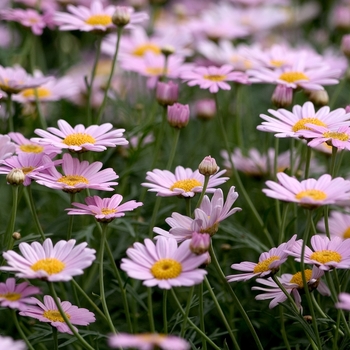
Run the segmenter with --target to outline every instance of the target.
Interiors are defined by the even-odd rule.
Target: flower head
[[[8,262],[9,266],[0,267],[0,270],[7,271],[14,271],[17,277],[33,279],[37,278],[49,281],[66,281],[71,280],[73,276],[83,274],[83,269],[89,267],[95,259],[95,249],[86,248],[87,243],[82,243],[75,246],[76,242],[74,239],[67,241],[62,240],[53,245],[51,239],[47,238],[42,245],[37,242],[30,244],[23,242],[19,244],[21,255],[12,250],[3,253],[3,257]]]
[[[348,293],[340,293],[338,296],[338,298],[339,302],[335,304],[335,307],[339,309],[344,309],[342,310],[350,311],[350,294]]]
[[[70,208],[65,210],[68,210],[68,215],[91,215],[95,216],[96,220],[102,222],[110,222],[115,218],[124,216],[126,211],[131,211],[138,207],[144,204],[140,202],[137,202],[134,200],[126,202],[121,205],[120,204],[123,198],[120,194],[116,194],[109,198],[101,198],[98,196],[93,196],[85,198],[86,205],[75,202],[71,204],[77,208]]]
[[[118,129],[110,131],[113,127],[109,122],[101,125],[92,125],[86,128],[81,124],[76,125],[73,129],[66,121],[62,119],[58,121],[58,129],[50,126],[47,130],[37,129],[34,132],[42,138],[33,138],[32,140],[37,143],[52,145],[60,149],[69,149],[70,151],[77,152],[91,151],[100,152],[106,150],[107,147],[114,147],[118,145],[124,145],[128,143],[126,139],[122,137],[124,129]]]
[[[0,348],[4,349],[19,350],[26,350],[27,348],[25,342],[20,340],[16,341],[9,337],[1,336],[0,334]]]
[[[12,156],[15,151],[15,144],[11,142],[10,137],[6,135],[0,135],[0,161]]]
[[[178,247],[176,240],[172,238],[159,237],[155,245],[150,239],[145,239],[143,244],[136,242],[133,247],[128,249],[126,253],[128,257],[122,259],[121,268],[131,277],[136,279],[143,280],[143,284],[149,287],[158,286],[163,289],[171,289],[172,287],[187,286],[191,286],[202,282],[207,271],[199,268],[207,259],[206,254],[200,255],[196,255],[190,251],[190,241],[185,241]]]
[[[176,102],[178,101],[179,89],[178,84],[171,82],[173,81],[165,82],[158,81],[157,83],[156,90],[156,98],[158,103],[165,106],[172,105]]]
[[[153,169],[155,170],[147,172],[146,180],[150,181],[142,184],[142,186],[151,188],[148,190],[152,192],[157,192],[157,195],[165,197],[170,196],[176,196],[180,195],[184,197],[193,197],[197,193],[202,192],[204,181],[204,176],[197,170],[193,171],[189,168],[184,168],[181,166],[177,166],[174,174],[167,170]],[[226,170],[222,170],[211,176],[207,187],[206,192],[211,193],[215,191],[214,187],[220,185],[228,180],[228,177],[219,177],[226,172]]]
[[[329,232],[332,239],[334,237],[339,237],[342,239],[346,239],[350,238],[350,215],[342,212],[332,211],[328,219]],[[323,219],[317,224],[317,228],[323,232],[325,232],[326,231],[325,220]]]
[[[16,285],[16,281],[15,278],[8,278],[4,283],[0,283],[0,305],[3,307],[7,307],[15,309],[24,310],[27,308],[28,304],[33,304],[33,301],[31,297],[33,295],[41,293],[40,289],[34,286],[30,286],[28,282],[23,282]]]
[[[59,332],[73,334],[69,327],[65,322],[58,309],[53,298],[49,295],[45,295],[43,302],[35,298],[32,298],[34,303],[38,305],[29,306],[26,310],[20,312],[20,315],[30,317],[37,319],[42,322],[46,322],[57,328]],[[93,313],[88,310],[84,308],[79,308],[67,301],[60,302],[63,311],[69,320],[72,325],[79,325],[86,326],[95,321],[95,317]]]
[[[188,124],[190,114],[189,105],[185,105],[178,103],[174,103],[173,105],[169,105],[167,108],[167,118],[168,122],[171,126],[175,128],[180,129],[184,127]]]
[[[304,180],[300,182],[295,178],[291,177],[284,173],[277,173],[277,178],[279,183],[272,181],[267,181],[266,184],[268,188],[262,190],[267,196],[288,202],[294,202],[306,208],[313,208],[324,205],[331,204],[341,204],[342,201],[349,200],[350,194],[350,182],[340,177],[332,179],[329,174],[324,174],[317,180],[312,178]]]

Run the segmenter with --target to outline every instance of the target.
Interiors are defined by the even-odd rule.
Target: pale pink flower
[[[15,151],[16,147],[14,143],[12,143],[10,137],[7,135],[0,135],[0,161],[5,159],[11,157]]]
[[[129,277],[142,280],[144,285],[148,287],[158,286],[163,289],[171,289],[172,287],[187,286],[191,286],[202,282],[207,271],[199,268],[207,259],[206,254],[200,255],[196,255],[190,251],[190,240],[184,242],[178,247],[176,240],[171,238],[160,237],[155,244],[149,239],[145,239],[143,244],[136,242],[132,248],[127,249],[126,253],[128,258],[122,258],[121,269],[125,271]]]
[[[32,138],[33,141],[39,143],[52,145],[60,149],[67,149],[76,152],[89,151],[102,152],[108,147],[115,147],[118,145],[124,145],[128,143],[126,139],[122,137],[125,129],[119,129],[111,130],[114,126],[110,123],[105,123],[101,125],[92,125],[86,128],[81,123],[73,127],[63,119],[57,121],[59,128],[51,127],[47,128],[48,131],[40,129],[35,129],[35,133],[42,138]]]
[[[198,169],[194,171],[189,168],[185,168],[181,166],[177,166],[174,174],[167,170],[156,169],[147,172],[146,180],[150,182],[140,184],[145,187],[148,187],[150,192],[157,192],[157,195],[165,197],[170,196],[176,196],[180,195],[184,197],[192,197],[197,193],[202,192],[205,176],[199,173]],[[221,170],[214,175],[210,176],[206,192],[211,193],[215,192],[215,187],[225,183],[228,179],[228,177],[221,177],[227,170]]]
[[[237,71],[233,71],[233,65],[224,65],[220,67],[211,66],[207,67],[202,66],[196,67],[192,69],[186,69],[182,74],[181,72],[180,78],[184,81],[190,86],[198,85],[202,89],[208,89],[212,93],[217,93],[221,89],[226,90],[230,90],[231,88],[227,82],[231,81],[242,84],[250,84],[247,76],[245,73]]]
[[[63,155],[62,167],[64,175],[63,175],[54,167],[47,168],[47,174],[42,173],[35,176],[36,183],[55,189],[59,189],[71,193],[79,192],[86,188],[108,191],[114,191],[110,186],[116,186],[118,182],[111,182],[119,177],[111,167],[100,171],[102,167],[103,163],[99,162],[94,162],[90,164],[87,160],[81,162],[67,153]]]
[[[195,114],[198,119],[205,120],[209,120],[215,117],[217,111],[216,110],[216,103],[214,99],[200,99],[195,102],[194,111]]]
[[[49,295],[45,295],[43,302],[35,298],[32,298],[34,303],[38,305],[29,306],[26,310],[20,312],[20,315],[30,317],[37,319],[42,322],[50,323],[52,327],[56,327],[59,332],[73,334],[73,333],[65,322],[58,309],[53,298]],[[95,317],[93,313],[88,310],[84,308],[79,308],[67,301],[61,302],[59,299],[59,302],[65,314],[69,320],[72,325],[79,325],[86,326],[95,321]],[[77,331],[76,327],[73,328]]]
[[[27,348],[27,347],[24,341],[20,340],[13,340],[11,337],[3,336],[0,335],[0,348],[2,349],[21,350],[26,350]]]
[[[8,262],[9,266],[0,267],[0,270],[7,271],[11,271],[15,272],[17,277],[32,279],[37,278],[49,281],[69,281],[74,276],[83,274],[83,269],[89,267],[95,259],[95,250],[86,247],[87,243],[81,243],[75,246],[76,240],[72,239],[68,241],[62,240],[53,245],[51,239],[47,238],[42,245],[38,242],[34,242],[30,244],[23,242],[19,244],[19,249],[23,255],[21,255],[12,250],[9,250],[3,253],[3,257]]]
[[[350,214],[343,212],[332,211],[328,219],[329,232],[332,240],[333,238],[334,237],[338,237],[342,239],[346,239],[350,238]],[[326,232],[325,223],[325,222],[324,218],[320,220],[317,225],[317,229],[321,230],[322,232]]]
[[[337,268],[344,269],[350,268],[350,239],[346,239],[344,240],[339,237],[332,237],[330,240],[327,236],[314,235],[311,239],[311,243],[312,249],[306,246],[304,256],[304,263],[315,265],[320,269],[326,271]],[[301,261],[302,240],[300,240],[295,242],[293,246],[288,249],[289,255],[294,256],[296,261]]]
[[[350,124],[350,113],[347,113],[344,108],[339,108],[331,112],[328,106],[321,107],[316,113],[314,105],[310,102],[306,102],[303,106],[295,105],[291,111],[284,109],[273,110],[269,108],[268,112],[274,116],[272,117],[260,113],[260,117],[265,120],[261,125],[257,126],[257,130],[275,133],[275,137],[292,137],[296,138],[300,136],[296,132],[307,129],[306,124],[312,124],[322,126],[329,128],[336,128],[341,126]]]
[[[341,202],[350,198],[350,182],[340,177],[332,179],[332,177],[328,174],[322,175],[318,180],[311,178],[299,182],[296,178],[291,177],[284,173],[277,173],[277,178],[279,183],[272,181],[267,181],[266,185],[270,188],[262,190],[267,196],[287,202],[295,202],[302,206],[309,208],[313,208],[324,205],[331,204],[341,204]]]
[[[335,307],[339,309],[344,309],[342,310],[350,311],[350,294],[348,293],[340,293],[338,296],[338,298],[339,302],[335,304]]]
[[[226,276],[228,282],[246,281],[254,277],[264,277],[266,278],[274,274],[279,270],[279,266],[283,264],[287,259],[289,255],[285,250],[292,247],[296,240],[296,234],[287,242],[283,243],[277,247],[272,248],[267,252],[265,252],[260,255],[258,263],[250,262],[244,262],[236,264],[232,264],[231,267],[232,269],[242,271],[246,273],[233,275]]]
[[[144,204],[140,202],[136,202],[135,200],[128,201],[120,205],[120,204],[123,199],[122,195],[116,194],[109,198],[101,198],[98,196],[94,196],[86,197],[85,200],[86,205],[80,203],[74,202],[71,204],[77,208],[68,208],[68,215],[91,215],[95,216],[96,220],[102,222],[109,222],[116,218],[120,217],[125,216],[125,212],[134,210],[136,208]]]
[[[0,305],[3,307],[8,307],[14,309],[18,309],[22,311],[26,309],[28,305],[33,303],[31,296],[37,294],[41,293],[40,289],[34,286],[30,286],[28,282],[23,282],[16,285],[16,281],[15,278],[8,278],[4,283],[0,283]]]
[[[263,300],[272,299],[269,305],[270,309],[287,300],[287,297],[275,282],[274,282],[270,276],[268,279],[261,279],[259,278],[255,281],[269,288],[253,286],[251,290],[260,290],[266,293],[259,294],[254,298],[257,300]],[[284,274],[280,277],[276,276],[287,291],[293,297],[298,308],[302,313],[301,298],[300,293],[304,293],[304,286],[301,272],[298,272],[293,275],[288,273]],[[316,267],[311,270],[309,269],[304,270],[305,276],[309,291],[316,289],[324,296],[330,296],[330,291],[324,282],[320,280],[324,273],[324,272]]]
[[[152,333],[132,334],[121,333],[110,336],[108,342],[110,347],[115,348],[135,348],[141,350],[154,350],[155,348],[159,349],[168,350],[186,350],[190,349],[190,344],[185,340],[179,337],[171,335]]]

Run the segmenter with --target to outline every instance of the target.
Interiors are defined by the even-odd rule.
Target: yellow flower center
[[[328,138],[337,139],[341,141],[348,141],[350,136],[345,133],[333,132],[328,131],[330,132],[325,132],[323,133],[323,137]]]
[[[65,264],[61,261],[55,258],[46,258],[38,260],[35,264],[34,263],[31,267],[31,269],[35,271],[43,270],[50,275],[59,273],[64,270],[65,266]]]
[[[87,184],[90,182],[86,178],[80,175],[65,175],[67,176],[63,176],[57,180],[57,182],[64,183],[69,186],[74,186],[80,183],[83,183]]]
[[[297,272],[297,273],[293,275],[290,281],[290,283],[298,284],[299,288],[303,288],[303,281],[301,272]],[[312,270],[311,269],[307,269],[303,272],[305,272],[305,276],[307,283],[311,278],[312,274]]]
[[[152,342],[154,343],[158,343],[162,341],[166,338],[166,335],[162,334],[155,334],[149,333],[145,333],[137,336],[138,338],[146,343]]]
[[[177,261],[173,259],[168,258],[164,258],[159,260],[153,264],[151,268],[151,272],[156,279],[170,279],[178,277],[181,274],[182,270],[182,264]]]
[[[306,80],[308,81],[309,79],[304,73],[300,72],[285,72],[280,75],[279,79],[283,80],[289,83],[292,83],[296,81],[302,80]]]
[[[116,209],[102,208],[101,210],[102,214],[107,215],[112,214],[117,212],[117,211]]]
[[[306,124],[314,124],[320,126],[325,126],[327,125],[320,120],[316,118],[305,118],[301,119],[297,122],[296,122],[292,128],[292,132],[296,132],[300,130],[312,130],[304,125]]]
[[[64,323],[65,322],[63,318],[58,310],[46,310],[45,312],[44,310],[43,316],[53,322],[60,322]],[[70,319],[70,315],[66,313],[65,314],[69,320]]]
[[[339,263],[342,259],[342,256],[338,252],[330,250],[323,250],[312,253],[310,256],[310,259],[315,260],[323,264],[330,262],[335,262]]]
[[[195,179],[186,179],[184,180],[180,180],[175,182],[170,188],[170,190],[174,190],[175,188],[179,188],[184,190],[186,192],[192,191],[191,190],[195,187],[204,185],[202,183]]]
[[[285,65],[285,61],[281,60],[272,60],[271,59],[270,64],[275,67],[281,67],[284,63]]]
[[[258,263],[254,268],[253,273],[260,273],[265,272],[269,270],[270,270],[270,265],[273,261],[280,260],[280,257],[278,256],[272,256]]]
[[[204,75],[203,78],[208,80],[216,82],[220,81],[224,81],[226,79],[226,75]]]
[[[104,14],[97,14],[90,16],[87,20],[86,18],[85,23],[94,26],[99,25],[103,26],[107,26],[111,24],[112,23],[112,19],[111,16]]]
[[[28,167],[24,167],[21,169],[22,171],[25,175],[29,173],[35,169],[34,167],[30,166]]]
[[[62,142],[67,145],[70,146],[80,146],[87,143],[94,144],[95,144],[96,140],[90,135],[85,133],[73,133],[75,134],[71,134],[65,137]]]
[[[133,50],[132,54],[140,57],[144,56],[146,52],[152,52],[158,55],[162,52],[161,51],[160,48],[156,45],[152,43],[148,43],[140,45]]]
[[[9,293],[1,294],[0,293],[0,298],[4,298],[9,301],[16,301],[20,299],[21,298],[21,294],[19,293],[11,292],[7,292]]]
[[[20,147],[19,147],[21,151],[29,153],[42,153],[44,149],[44,147],[38,145],[30,144],[22,144],[24,145],[20,145]]]
[[[35,98],[37,95],[38,99],[49,97],[52,95],[51,91],[48,89],[43,87],[39,87],[34,89],[32,88],[23,90],[22,93],[23,96],[27,98]]]
[[[162,67],[147,67],[146,70],[147,73],[151,75],[158,76],[162,75],[164,72],[164,68]],[[168,71],[166,71],[166,74],[168,74]]]
[[[237,64],[239,63],[243,64],[243,65],[245,69],[249,69],[253,67],[253,66],[252,62],[247,59],[246,59],[241,56],[237,55],[233,55],[232,57],[231,55],[230,61]]]
[[[324,192],[319,190],[313,189],[308,190],[302,191],[296,194],[295,197],[297,200],[301,200],[303,198],[307,197],[312,199],[313,200],[317,201],[321,201],[327,198],[327,194]]]
[[[350,227],[349,227],[344,231],[343,235],[343,239],[347,239],[350,238]]]

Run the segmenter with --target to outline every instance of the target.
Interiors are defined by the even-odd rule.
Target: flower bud
[[[197,118],[200,119],[205,120],[209,120],[215,117],[216,113],[216,104],[214,99],[200,99],[202,100],[198,100],[195,104],[195,113]]]
[[[21,234],[19,232],[15,232],[12,234],[12,238],[15,240],[20,240],[21,238]]]
[[[346,113],[350,113],[350,105],[347,105],[345,108]]]
[[[347,58],[350,58],[350,34],[349,34],[342,36],[341,45],[341,49],[344,54]]]
[[[218,171],[218,167],[216,162],[215,159],[210,156],[206,156],[199,165],[198,167],[199,173],[205,176],[209,176],[213,175]]]
[[[175,53],[175,48],[173,46],[169,45],[166,45],[161,48],[161,53],[165,56],[167,57]]]
[[[13,169],[7,174],[6,178],[7,182],[11,185],[17,186],[23,183],[25,179],[25,175],[22,170],[23,169]]]
[[[123,27],[129,24],[131,17],[130,11],[128,7],[124,6],[116,6],[116,9],[112,16],[112,23],[116,25],[118,27]]]
[[[277,85],[274,91],[271,99],[275,106],[279,108],[284,108],[289,106],[292,104],[293,96],[293,88],[288,87],[284,85]]]
[[[209,250],[210,242],[211,242],[210,235],[206,233],[201,233],[193,232],[190,246],[190,250],[195,254],[200,255],[205,253]]]
[[[179,103],[175,103],[171,106],[168,106],[167,115],[167,119],[170,125],[175,128],[180,128],[178,129],[185,127],[188,123],[190,114],[189,105],[183,105]]]
[[[309,91],[305,91],[309,97],[309,100],[318,106],[324,106],[328,105],[329,99],[329,98],[328,94],[326,90],[311,90]]]
[[[158,81],[157,83],[156,92],[156,98],[159,104],[163,105],[164,106],[173,105],[178,100],[179,90],[178,84],[171,82],[173,81],[166,82],[162,82]]]

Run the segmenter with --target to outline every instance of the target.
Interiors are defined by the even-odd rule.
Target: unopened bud
[[[129,24],[131,16],[130,14],[130,10],[128,7],[124,6],[117,6],[115,11],[112,16],[112,23],[119,27],[123,27]]]
[[[215,159],[210,156],[206,156],[199,165],[198,167],[199,173],[205,176],[209,176],[213,175],[218,171],[218,167],[216,162]]]
[[[350,36],[349,34],[342,36],[341,45],[341,49],[345,56],[349,58],[350,58]]]
[[[169,123],[172,127],[180,129],[181,128],[185,127],[188,123],[190,114],[189,105],[183,105],[179,103],[174,103],[172,106],[168,106],[167,115],[167,119]]]
[[[205,253],[209,250],[211,239],[209,234],[205,233],[201,233],[193,232],[190,246],[190,250],[195,254],[200,255]]]
[[[202,99],[195,102],[195,113],[197,118],[200,119],[205,120],[209,120],[215,117],[216,113],[216,104],[214,99]]]
[[[350,105],[347,105],[345,108],[346,113],[350,113]]]
[[[12,238],[15,240],[20,240],[21,238],[21,234],[19,232],[15,232],[12,234]]]
[[[13,169],[7,174],[6,179],[9,184],[17,186],[23,183],[25,179],[25,175],[22,170],[23,169]]]
[[[160,104],[164,106],[173,105],[178,100],[179,90],[178,84],[171,82],[173,81],[165,82],[158,81],[157,83],[156,92],[156,98],[159,104]]]
[[[309,100],[318,106],[324,106],[328,105],[329,101],[329,97],[327,91],[325,90],[312,90],[307,92],[306,93],[308,94],[309,98]]]
[[[276,107],[280,108],[284,108],[289,106],[292,104],[293,96],[293,88],[285,86],[286,85],[277,85],[273,93],[272,97],[272,101]]]
[[[166,57],[171,55],[175,53],[175,48],[173,46],[169,45],[166,45],[161,48],[161,52],[165,57],[166,55]]]

